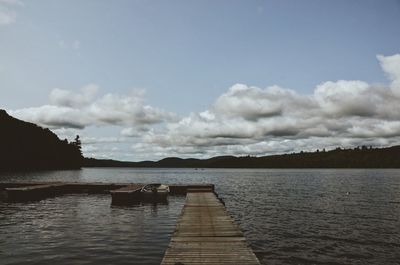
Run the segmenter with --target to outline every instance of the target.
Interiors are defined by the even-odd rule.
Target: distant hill
[[[62,141],[52,132],[48,129],[45,129],[32,123],[25,122],[9,116],[6,111],[0,109],[0,171],[19,170],[54,169],[75,169],[81,167],[83,160],[79,143],[70,143],[66,140]]]
[[[343,149],[339,148],[329,151],[303,152],[290,154],[256,157],[247,156],[245,157],[225,156],[215,157],[208,159],[184,159],[172,157],[163,159],[158,161],[127,162],[110,160],[85,159],[84,166],[91,167],[162,167],[169,168],[173,167],[178,168],[400,168],[400,146],[396,146],[385,148],[368,148],[364,146],[352,149]]]

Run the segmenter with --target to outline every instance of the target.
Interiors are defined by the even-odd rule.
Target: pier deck
[[[145,185],[141,184],[131,184],[126,186],[119,189],[109,191],[112,197],[112,204],[115,205],[121,205],[133,203],[140,200],[140,192],[141,188]]]
[[[19,187],[14,187],[6,188],[7,198],[8,201],[14,201],[14,202],[30,200],[39,200],[48,197],[55,196],[59,190],[63,188],[64,184],[44,184],[40,185],[36,185]]]
[[[0,182],[0,201],[25,201],[47,199],[45,198],[67,194],[81,193],[96,194],[111,194],[114,202],[118,204],[130,203],[139,192],[140,188],[145,184],[135,183],[108,183],[96,182],[92,183],[78,182]],[[195,189],[201,191],[201,190],[214,191],[214,184],[168,184],[169,186],[171,195],[184,195],[188,192],[186,191]]]
[[[260,265],[259,261],[247,243],[243,235],[238,226],[226,211],[225,207],[212,191],[192,190],[189,189],[186,198],[186,203],[177,224],[169,246],[165,254],[161,264],[166,265],[225,264],[237,264]]]

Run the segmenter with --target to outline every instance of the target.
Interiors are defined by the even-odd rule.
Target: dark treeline
[[[166,167],[195,168],[400,168],[400,146],[393,146],[395,147],[382,148],[360,147],[352,149],[343,149],[339,148],[329,151],[304,152],[288,154],[257,157],[247,156],[243,157],[227,156],[223,156],[206,159],[196,159],[166,158],[159,161],[125,162],[110,160],[85,159],[84,165],[90,167]]]
[[[5,111],[0,109],[0,171],[19,170],[59,169],[75,169],[81,167],[83,160],[79,137],[76,138],[75,141],[70,143],[66,140],[61,140],[52,132],[48,129],[42,128],[32,123],[25,122],[9,116]]]

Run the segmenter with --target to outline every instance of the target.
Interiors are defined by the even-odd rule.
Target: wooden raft
[[[139,184],[131,184],[121,188],[110,191],[112,198],[112,204],[115,205],[121,205],[133,203],[138,202],[140,198],[140,192],[141,188],[145,185]]]
[[[247,243],[243,235],[238,226],[229,215],[223,205],[213,192],[188,190],[185,204],[168,248],[165,253],[164,257],[161,264],[166,265],[225,264],[237,264],[260,265],[259,261]]]
[[[7,201],[16,202],[39,200],[47,197],[56,196],[62,189],[66,185],[62,184],[58,184],[57,183],[53,184],[37,185],[19,187],[7,188],[5,189],[6,193],[5,197]]]

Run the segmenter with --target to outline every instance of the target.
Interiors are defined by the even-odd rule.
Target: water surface
[[[78,171],[53,171],[19,174],[0,174],[0,181],[82,181],[127,182],[204,183],[215,183],[218,194],[225,200],[228,210],[241,227],[251,246],[263,264],[399,264],[400,256],[400,170],[371,170],[267,169],[129,169],[125,168],[109,169],[86,168]],[[68,195],[34,203],[22,204],[0,204],[0,233],[4,239],[0,243],[1,264],[22,264],[28,259],[37,264],[60,262],[64,264],[133,264],[158,264],[162,257],[184,201],[183,197],[171,197],[169,205],[145,205],[135,208],[109,208],[110,198],[106,195],[98,196]]]

